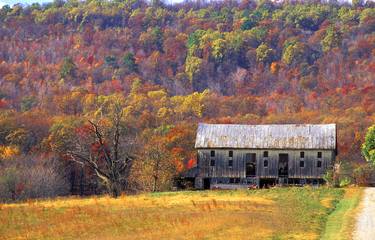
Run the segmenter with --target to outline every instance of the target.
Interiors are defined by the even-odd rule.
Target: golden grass
[[[283,189],[240,191],[217,191],[181,192],[150,194],[143,194],[135,196],[123,196],[117,199],[107,197],[77,198],[65,198],[50,200],[30,201],[18,204],[4,204],[0,206],[0,239],[318,239],[323,228],[326,217],[333,207],[332,203],[338,200],[344,192],[340,189],[282,188]]]

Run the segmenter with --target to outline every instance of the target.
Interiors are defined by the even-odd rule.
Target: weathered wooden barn
[[[195,188],[231,188],[246,187],[250,185],[262,186],[275,183],[288,184],[322,183],[325,172],[332,167],[337,154],[336,145],[336,124],[299,124],[253,125],[215,124],[199,124],[196,137],[195,147],[197,151],[197,172],[195,180]]]

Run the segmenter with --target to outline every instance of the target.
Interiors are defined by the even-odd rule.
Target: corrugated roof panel
[[[249,148],[264,149],[268,148],[275,149],[336,149],[336,124],[295,124],[251,125],[221,124],[206,124],[200,123],[198,127],[195,146],[197,148]]]

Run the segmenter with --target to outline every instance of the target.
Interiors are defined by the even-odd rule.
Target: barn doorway
[[[278,173],[279,177],[288,177],[288,154],[279,154],[279,160],[278,169]]]
[[[246,153],[245,158],[246,164],[246,177],[255,177],[256,175],[256,154],[254,153]]]
[[[203,188],[206,189],[210,189],[210,178],[204,178],[203,181]]]

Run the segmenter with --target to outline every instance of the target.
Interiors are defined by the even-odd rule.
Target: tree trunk
[[[154,176],[153,179],[154,177],[153,186],[153,192],[156,192],[157,190],[157,182],[158,178],[155,174]]]
[[[84,194],[84,168],[85,167],[81,166],[80,178],[80,182],[79,186],[80,190],[80,196],[83,196]]]
[[[114,198],[116,198],[120,196],[121,192],[121,187],[120,183],[116,182],[111,182],[113,183],[110,183],[109,189],[110,195]]]

